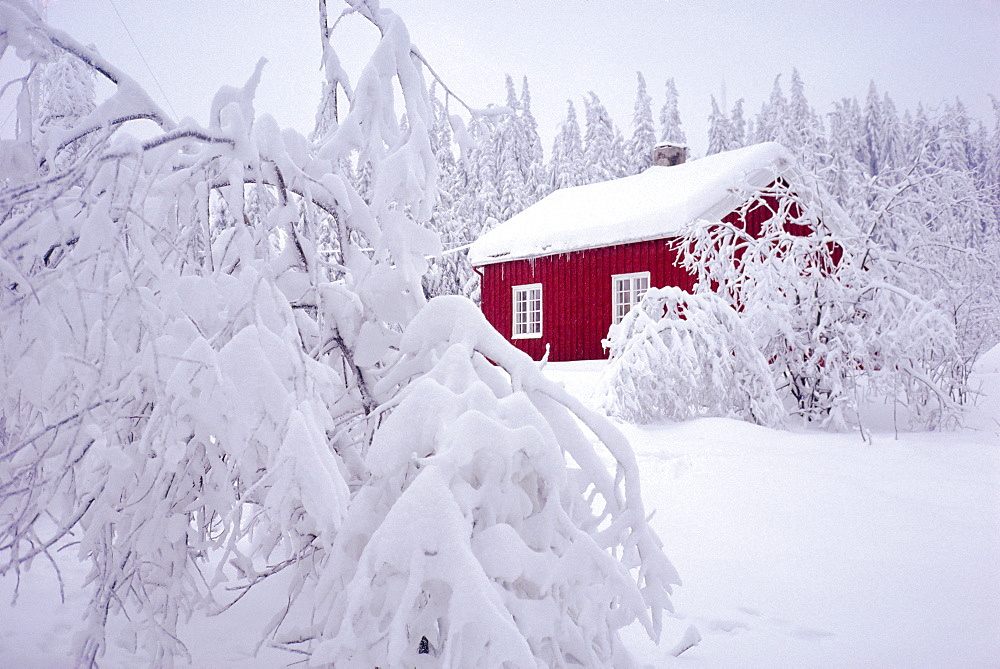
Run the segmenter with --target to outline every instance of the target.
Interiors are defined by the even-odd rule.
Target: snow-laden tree
[[[899,165],[898,153],[900,140],[899,136],[900,124],[894,104],[888,95],[880,96],[873,80],[870,84],[864,110],[864,120],[865,136],[864,153],[871,177],[877,176],[883,171]]]
[[[822,170],[826,153],[825,137],[821,119],[808,102],[803,81],[797,69],[793,68],[787,112],[786,127],[787,142],[786,147],[792,149],[798,158],[802,168],[814,173]]]
[[[602,376],[599,393],[604,411],[628,422],[646,423],[663,419],[684,420],[705,416],[731,417],[769,426],[781,425],[786,414],[779,400],[767,362],[755,344],[753,335],[736,311],[723,299],[710,292],[691,294],[675,287],[648,290],[638,305],[632,308],[620,323],[611,326],[605,345],[610,349],[610,361]]]
[[[791,75],[791,80],[788,104],[788,114],[794,129],[801,134],[802,139],[796,143],[800,145],[810,146],[812,141],[819,141],[815,139],[823,134],[823,127],[821,118],[817,115],[807,100],[805,93],[805,85],[801,75],[797,69],[793,67]]]
[[[506,121],[515,111],[508,107],[492,105],[485,109],[470,111],[472,115],[468,125],[456,114],[448,114],[446,122],[454,131],[455,146],[445,147],[442,142],[439,151],[459,154],[453,180],[447,170],[441,173],[439,204],[431,223],[434,229],[447,233],[443,235],[444,253],[433,259],[430,275],[425,282],[428,296],[448,294],[463,294],[479,302],[479,280],[461,249],[498,224],[507,216],[523,208],[529,199],[521,175],[515,142],[516,130]]]
[[[841,429],[858,424],[857,407],[866,396],[900,403],[914,423],[935,428],[950,423],[959,413],[966,389],[954,324],[936,302],[921,293],[918,275],[899,271],[906,259],[875,244],[862,235],[813,180],[801,177],[792,188],[780,178],[766,189],[744,187],[739,197],[746,203],[737,210],[742,219],[762,208],[771,216],[759,226],[703,221],[693,226],[677,246],[682,264],[696,275],[698,289],[715,291],[737,310],[771,368],[779,392],[791,402],[794,415]]]
[[[467,126],[459,126],[462,137],[456,137],[461,153],[457,191],[453,198],[453,216],[458,225],[464,227],[463,238],[469,243],[499,223],[502,217],[500,156],[501,150],[499,138],[500,126],[504,116],[508,115],[507,108],[492,105],[473,114]],[[458,120],[452,115],[453,122]]]
[[[466,184],[467,176],[460,159],[456,159],[453,123],[457,122],[449,112],[447,104],[434,95],[435,87],[432,83],[431,100],[433,109],[434,123],[431,135],[431,148],[435,155],[438,174],[438,196],[429,225],[440,237],[443,252],[430,260],[430,266],[423,278],[423,287],[428,298],[440,295],[470,295],[473,282],[473,271],[467,260],[467,255],[460,249],[470,243],[469,234],[476,228],[461,218],[459,209]],[[464,123],[458,128],[464,131]]]
[[[731,113],[729,128],[731,133],[728,144],[732,150],[746,146],[746,140],[748,132],[743,106],[744,100],[741,98],[734,103]]]
[[[372,0],[348,6],[380,35],[371,60],[354,85],[325,47],[326,95],[342,96],[347,108],[325,99],[314,142],[255,111],[253,99],[263,62],[242,88],[224,87],[215,95],[207,124],[172,122],[131,78],[63,32],[50,28],[21,0],[0,0],[0,50],[42,64],[68,52],[114,84],[116,91],[61,136],[32,152],[28,132],[9,143],[31,160],[17,162],[18,183],[0,193],[0,525],[0,575],[11,578],[65,546],[91,565],[89,607],[79,632],[78,665],[94,665],[110,643],[121,645],[140,663],[167,666],[187,653],[178,626],[195,611],[219,612],[267,580],[279,591],[264,640],[338,666],[529,666],[554,665],[629,666],[616,631],[638,619],[655,638],[675,575],[646,521],[634,459],[620,433],[542,376],[536,365],[505,343],[469,302],[457,297],[425,303],[420,279],[439,239],[425,228],[436,198],[436,162],[430,137],[434,120],[422,61],[399,18]],[[53,173],[40,169],[77,137],[93,136],[93,146]],[[589,427],[617,465],[609,474],[573,415]],[[278,200],[247,214],[249,186],[266,188]],[[126,132],[131,119],[150,119],[161,131],[140,141]],[[364,198],[348,166],[369,165],[371,187]],[[18,128],[30,127],[30,105],[21,105]],[[324,48],[332,34],[321,2]],[[394,100],[405,106],[406,124],[401,126]]]
[[[530,110],[530,93],[525,80],[519,97],[512,77],[508,75],[505,80],[506,102],[501,106],[493,105],[483,110],[475,110],[469,134],[472,141],[468,157],[471,166],[465,188],[467,199],[464,208],[473,215],[469,223],[471,241],[478,234],[511,217],[539,199],[547,190],[543,185],[544,164],[537,124]]]
[[[653,149],[656,143],[656,137],[652,113],[651,100],[646,88],[646,82],[641,72],[637,72],[637,90],[632,123],[633,131],[628,150],[630,163],[629,174],[638,174],[652,165],[652,157]]]
[[[585,182],[590,183],[606,181],[624,176],[626,172],[626,157],[623,137],[611,118],[606,108],[595,93],[591,91],[585,100],[586,115],[585,120],[585,130],[583,138],[583,165],[585,172]]]
[[[574,106],[572,101],[567,101],[567,115],[555,137],[549,163],[550,186],[553,190],[585,184],[584,172],[583,141]]]
[[[972,121],[958,102],[929,111],[918,105],[915,114],[898,112],[890,96],[871,83],[863,106],[854,97],[835,102],[825,137],[821,123],[806,101],[801,77],[793,70],[790,100],[783,99],[778,80],[754,127],[756,137],[786,138],[782,141],[795,157],[799,169],[820,181],[864,234],[866,268],[872,272],[871,257],[892,258],[894,282],[909,285],[916,295],[951,316],[959,341],[963,368],[967,374],[975,357],[1000,338],[999,319],[987,314],[1000,313],[997,297],[995,231],[999,229],[996,182],[988,177],[989,134],[981,124]]]
[[[997,199],[997,187],[984,173],[990,142],[982,124],[973,124],[957,103],[929,112],[922,106],[900,117],[888,95],[880,95],[872,83],[864,109],[853,98],[837,103],[830,117],[830,165],[817,174],[867,236],[875,251],[892,253],[896,276],[951,316],[959,338],[965,374],[977,356],[1000,338],[996,261]]]
[[[664,104],[661,110],[659,119],[661,128],[660,142],[667,142],[677,144],[686,145],[687,141],[685,134],[681,127],[681,122],[678,103],[679,99],[678,93],[673,77],[666,81],[665,89],[666,95]]]
[[[789,132],[788,103],[781,86],[779,73],[775,79],[770,96],[767,101],[763,103],[754,125],[753,141],[756,143],[770,141],[775,141],[786,146],[794,146]]]
[[[730,120],[720,108],[713,94],[710,99],[711,107],[711,112],[709,116],[708,139],[708,147],[705,155],[710,155],[729,150],[736,147],[729,147],[729,140],[733,133]]]
[[[499,208],[498,221],[503,222],[526,207],[527,191],[525,176],[527,170],[523,169],[527,161],[521,158],[520,154],[527,145],[523,128],[518,115],[519,102],[512,77],[507,74],[505,83],[507,97],[506,108],[510,111],[499,118],[496,130],[492,137],[494,144],[494,154],[496,161],[497,187],[499,195]]]
[[[882,164],[880,172],[863,183],[861,201],[871,203],[857,214],[872,243],[884,252],[891,252],[896,266],[895,274],[910,285],[913,290],[948,313],[957,332],[962,356],[961,370],[967,376],[976,358],[1000,339],[1000,288],[996,233],[998,222],[994,205],[995,191],[979,183],[974,169],[951,161],[950,152],[940,150],[943,144],[961,141],[953,128],[939,122],[925,135],[921,145],[909,150],[908,160],[900,165]]]
[[[743,115],[743,99],[738,100],[733,107],[731,116],[727,116],[724,110],[720,109],[713,94],[710,98],[712,112],[709,117],[708,144],[707,155],[737,149],[746,145],[746,122]]]
[[[857,99],[845,98],[834,103],[834,109],[829,115],[828,145],[830,156],[828,163],[829,168],[824,174],[824,182],[829,192],[850,214],[854,214],[857,208],[868,205],[864,191],[867,180],[863,133],[863,121]]]
[[[531,95],[526,75],[522,80],[522,88],[519,102],[518,119],[522,130],[519,134],[518,161],[525,186],[525,198],[526,206],[532,204],[549,192],[545,172],[544,154],[536,120],[531,110]]]

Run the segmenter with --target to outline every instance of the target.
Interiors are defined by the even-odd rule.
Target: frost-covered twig
[[[111,403],[113,399],[107,399],[94,403],[83,409],[63,418],[56,422],[48,425],[39,432],[21,442],[15,446],[0,453],[0,461],[12,459],[19,452],[23,449],[33,444],[50,432],[57,430],[66,425],[81,419],[91,411]]]

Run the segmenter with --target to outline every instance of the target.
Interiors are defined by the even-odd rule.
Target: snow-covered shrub
[[[626,421],[644,423],[662,419],[684,420],[701,416],[731,417],[771,426],[781,424],[785,413],[776,393],[767,362],[756,347],[752,334],[734,310],[722,299],[711,293],[689,294],[675,287],[648,290],[641,301],[617,324],[611,326],[605,345],[610,349],[610,361],[603,375],[600,390],[605,411]]]
[[[314,664],[350,657],[360,666],[405,666],[419,654],[439,666],[554,664],[628,665],[615,631],[638,617],[654,637],[675,575],[645,521],[632,454],[620,434],[547,382],[463,301],[425,307],[420,279],[438,239],[422,227],[434,203],[436,170],[427,135],[431,117],[421,61],[400,19],[373,0],[349,5],[382,35],[354,87],[325,43],[327,90],[314,141],[256,114],[253,97],[263,62],[243,88],[224,87],[215,95],[207,126],[173,123],[128,76],[66,34],[50,28],[21,0],[0,0],[0,47],[33,62],[49,62],[67,52],[116,85],[114,93],[65,127],[33,125],[28,104],[18,106],[18,169],[0,195],[0,574],[11,578],[70,543],[90,566],[90,604],[79,637],[79,665],[95,665],[110,642],[123,645],[139,663],[165,667],[186,653],[179,626],[194,610],[222,611],[265,580],[281,581],[262,641],[315,656]],[[565,407],[588,423],[618,462],[617,477],[606,472]],[[160,133],[141,141],[126,133],[135,118],[155,122]],[[339,94],[351,103],[340,115],[329,97]],[[89,137],[85,151],[67,151],[79,137]],[[408,124],[399,125],[396,99],[402,99]],[[499,362],[509,379],[481,356]],[[581,468],[566,469],[565,453]]]

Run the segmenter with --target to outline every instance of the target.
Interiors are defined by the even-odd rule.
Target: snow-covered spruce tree
[[[0,51],[45,63],[67,51],[116,85],[116,91],[41,154],[31,153],[29,131],[13,142],[33,156],[15,185],[0,193],[0,426],[0,575],[11,578],[66,545],[91,565],[91,603],[79,634],[78,665],[94,665],[112,642],[141,662],[165,667],[187,652],[178,625],[196,610],[219,611],[280,572],[279,596],[265,640],[341,666],[414,666],[420,658],[434,666],[629,665],[616,630],[638,618],[655,638],[675,575],[645,519],[634,459],[620,434],[544,378],[533,364],[504,343],[469,302],[454,297],[425,306],[419,278],[438,240],[418,224],[432,213],[436,169],[428,135],[432,122],[422,63],[400,20],[373,1],[350,4],[381,36],[354,88],[326,51],[324,67],[350,107],[342,114],[333,105],[315,142],[256,113],[252,101],[261,65],[243,88],[224,87],[215,96],[207,126],[172,122],[127,75],[67,35],[45,25],[22,1],[1,0]],[[95,144],[53,174],[37,167],[86,134]],[[616,476],[607,473],[571,415],[588,424],[619,464]],[[247,184],[265,185],[278,202],[243,217]],[[370,164],[372,190],[363,199],[345,165]],[[139,141],[126,133],[132,119],[150,119],[160,134]],[[408,124],[401,129],[392,101],[402,99]],[[225,200],[224,216],[211,216],[213,197]],[[324,41],[330,35],[321,2]]]
[[[607,181],[626,175],[626,162],[623,137],[615,125],[606,108],[594,92],[590,92],[585,100],[586,115],[585,120],[585,131],[583,139],[583,166],[586,175],[585,182],[590,183]]]
[[[494,137],[496,154],[497,189],[499,194],[499,211],[498,220],[502,222],[524,209],[527,195],[524,170],[522,171],[522,161],[519,156],[520,150],[526,143],[522,137],[524,129],[518,115],[519,103],[512,77],[507,74],[505,83],[507,98],[506,106],[509,112],[500,117]]]
[[[864,125],[865,131],[864,150],[871,176],[875,177],[885,170],[890,170],[900,164],[898,152],[900,140],[899,134],[900,126],[894,103],[887,95],[880,97],[873,80],[870,84],[864,110]]]
[[[800,167],[812,173],[819,173],[824,163],[826,152],[826,146],[821,119],[808,103],[805,94],[805,86],[797,69],[793,68],[792,72],[789,99],[787,108],[786,131],[788,144],[785,145],[797,156]]]
[[[648,290],[640,302],[618,324],[612,325],[605,343],[610,350],[610,362],[602,377],[599,393],[605,412],[629,422],[646,423],[662,419],[685,420],[705,416],[731,417],[769,426],[781,425],[785,416],[767,362],[754,343],[754,337],[735,310],[723,299],[710,292],[690,294],[676,287]]]
[[[470,233],[478,228],[482,233],[499,223],[502,215],[500,185],[502,176],[499,165],[500,153],[499,130],[503,117],[509,114],[506,107],[489,106],[470,121],[470,136],[473,141],[473,147],[469,154],[470,173],[467,189],[467,210],[471,216]]]
[[[479,277],[468,262],[466,253],[455,249],[469,244],[490,229],[534,202],[544,190],[537,181],[543,169],[540,159],[535,120],[527,110],[518,108],[521,103],[530,105],[530,95],[525,87],[518,102],[512,79],[507,77],[507,106],[491,105],[485,109],[473,110],[462,104],[472,117],[468,126],[454,113],[441,120],[453,131],[456,146],[447,146],[441,142],[437,155],[451,161],[457,148],[459,157],[452,180],[450,171],[443,172],[440,196],[432,226],[442,225],[451,233],[444,238],[444,255],[433,258],[430,282],[425,282],[428,296],[444,294],[461,294],[479,302]],[[447,88],[446,100],[457,99]]]
[[[661,110],[659,119],[661,128],[660,141],[678,144],[687,144],[686,136],[682,129],[678,103],[679,98],[677,89],[673,78],[666,80],[665,88],[666,94],[665,102]]]
[[[521,127],[521,131],[518,136],[518,164],[522,174],[525,187],[525,206],[529,206],[548,194],[549,190],[545,175],[544,154],[536,120],[531,110],[531,97],[527,77],[522,78],[522,88],[519,103],[518,117]]]
[[[1000,220],[1000,99],[991,95],[991,100],[994,112],[994,123],[993,128],[988,135],[984,133],[986,147],[984,151],[984,159],[981,167],[982,171],[983,183],[992,190],[992,200],[997,219]],[[995,230],[997,237],[1000,237],[1000,230]]]
[[[867,205],[865,188],[868,178],[864,161],[863,134],[863,122],[857,100],[852,98],[845,98],[834,103],[834,110],[829,113],[828,147],[830,156],[823,180],[828,191],[853,218],[859,209]]]
[[[769,99],[762,106],[754,126],[753,142],[757,143],[769,141],[775,141],[785,146],[794,146],[789,130],[788,107],[788,102],[781,87],[780,80],[781,75],[777,75]]]
[[[707,155],[740,148],[746,145],[746,124],[743,114],[743,99],[737,100],[733,107],[731,116],[727,116],[724,111],[719,108],[713,94],[710,98],[712,111],[709,117],[708,144]]]
[[[509,74],[505,80],[506,101],[503,106],[492,105],[486,109],[472,110],[473,118],[469,134],[470,146],[463,148],[469,167],[462,194],[456,200],[456,215],[468,227],[466,236],[469,241],[537,201],[550,189],[544,185],[544,165],[540,139],[537,132],[537,123],[530,110],[530,94],[525,78],[520,97]]]
[[[708,140],[707,156],[736,148],[728,145],[733,132],[730,120],[723,111],[720,110],[714,95],[710,96],[711,109],[711,113],[709,117]]]
[[[651,99],[646,89],[646,82],[641,72],[637,72],[637,91],[632,123],[633,133],[628,147],[629,163],[629,174],[638,174],[652,165],[652,154],[656,139],[655,131],[652,114]]]
[[[741,98],[735,102],[731,111],[731,116],[729,126],[730,134],[727,144],[732,150],[746,146],[747,128],[747,124],[745,119],[743,105],[745,101]]]
[[[583,162],[583,142],[573,103],[570,99],[567,103],[567,117],[560,126],[559,131],[555,137],[548,167],[550,188],[553,190],[585,184]]]
[[[462,219],[463,198],[467,198],[467,185],[468,177],[463,153],[456,154],[455,130],[453,123],[461,135],[466,128],[459,118],[448,113],[448,100],[453,97],[446,89],[444,102],[434,94],[436,81],[431,89],[434,123],[431,134],[431,147],[435,155],[438,172],[438,197],[428,226],[441,237],[442,252],[430,260],[430,265],[422,280],[426,297],[442,295],[471,295],[478,281],[462,247],[468,245],[478,229],[472,220]]]
[[[858,423],[857,407],[865,392],[904,405],[915,423],[936,428],[956,417],[964,390],[954,326],[942,310],[910,283],[910,275],[899,272],[899,258],[869,243],[809,178],[799,178],[793,190],[780,179],[766,189],[745,188],[740,197],[747,203],[739,211],[742,216],[761,206],[773,212],[758,232],[738,225],[703,221],[693,226],[677,247],[683,264],[696,275],[699,289],[712,289],[737,309],[771,368],[778,390],[791,401],[793,413],[806,419],[842,429]]]

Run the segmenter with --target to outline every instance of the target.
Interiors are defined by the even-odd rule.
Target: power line
[[[107,0],[118,17],[125,31],[130,39],[146,68],[163,97],[175,118],[179,118],[178,114],[172,105],[163,88],[160,84],[138,44],[128,27],[113,0]]]
[[[6,126],[8,122],[13,115],[17,109],[16,103],[7,115],[0,124],[0,129]]]

